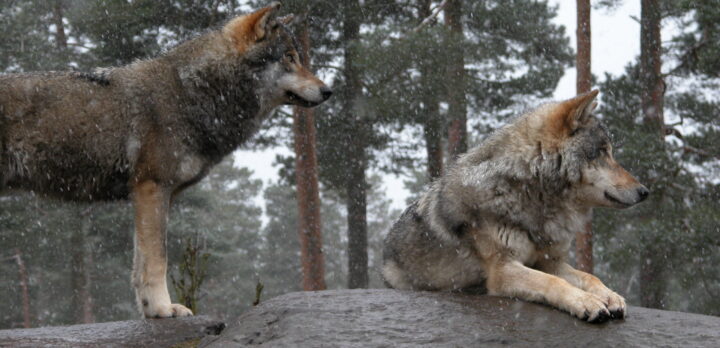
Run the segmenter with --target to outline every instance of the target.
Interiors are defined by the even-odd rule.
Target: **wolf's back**
[[[128,163],[126,156],[126,144],[128,140],[131,122],[124,111],[128,102],[120,87],[113,84],[103,76],[70,72],[53,72],[47,73],[16,74],[0,76],[0,177],[0,184],[33,190],[39,193],[58,193],[62,197],[74,200],[95,199],[115,199],[127,195]]]

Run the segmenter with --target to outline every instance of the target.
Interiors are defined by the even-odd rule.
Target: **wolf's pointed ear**
[[[268,6],[250,14],[242,15],[235,18],[228,22],[223,29],[223,34],[234,42],[240,52],[244,51],[255,42],[264,38],[268,32],[270,20],[277,12],[281,5],[279,2],[273,2]]]
[[[579,95],[573,98],[560,103],[556,113],[552,116],[554,120],[553,124],[563,132],[567,134],[570,134],[587,122],[592,112],[597,106],[595,99],[599,93],[598,89]]]

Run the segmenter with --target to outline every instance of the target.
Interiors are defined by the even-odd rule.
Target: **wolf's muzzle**
[[[638,203],[644,201],[649,195],[649,191],[645,186],[641,186],[641,187],[637,189],[637,194],[638,192],[639,199]]]
[[[320,88],[320,92],[323,99],[323,101],[327,100],[332,96],[333,92],[329,87],[325,86],[324,86]]]

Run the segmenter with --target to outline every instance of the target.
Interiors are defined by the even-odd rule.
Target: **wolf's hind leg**
[[[489,294],[520,298],[529,301],[547,303],[557,308],[564,310],[581,319],[591,322],[604,322],[610,318],[610,314],[604,302],[599,296],[582,290],[572,285],[565,280],[553,275],[529,268],[517,261],[511,260],[495,261],[488,269],[487,287]]]
[[[171,303],[166,280],[167,263],[166,248],[166,235],[165,231],[169,206],[170,196],[168,192],[155,182],[145,181],[135,186],[133,192],[133,199],[135,207],[135,238],[134,261],[132,277],[132,283],[135,289],[139,307],[146,318],[162,318],[193,315],[191,311],[183,305]]]
[[[626,313],[626,303],[624,298],[604,285],[601,280],[593,275],[576,269],[564,262],[558,261],[539,265],[539,269],[564,279],[575,286],[600,297],[607,305],[607,307],[610,311],[612,318],[624,318]]]

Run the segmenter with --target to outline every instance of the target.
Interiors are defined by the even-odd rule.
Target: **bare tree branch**
[[[681,113],[680,117],[680,121],[676,122],[677,123],[667,124],[664,126],[667,128],[671,128],[680,125],[684,124],[684,115],[683,117]],[[675,130],[675,131],[679,133],[679,131]]]
[[[700,41],[683,54],[679,59],[680,63],[662,76],[674,75],[677,71],[685,67],[690,61],[692,57],[697,57],[698,51],[708,44],[708,40],[707,39],[708,35],[707,30],[704,30],[702,35]]]
[[[327,64],[313,64],[312,66],[315,68],[327,69],[331,69],[335,70],[340,71],[344,68],[341,67]]]
[[[417,32],[424,28],[426,26],[433,22],[446,6],[448,4],[449,0],[445,0],[437,6],[433,11],[430,16],[427,17],[421,21],[419,25],[412,29],[411,32]]]
[[[720,159],[720,155],[711,153],[706,150],[697,148],[687,145],[686,145],[681,148],[687,153],[694,153],[700,155],[700,156],[709,157],[713,158]]]
[[[664,130],[665,130],[665,134],[666,136],[671,135],[673,135],[679,139],[684,140],[683,136],[680,131],[675,128],[672,127],[672,125],[665,125]],[[682,123],[683,122],[679,123],[682,124]]]

